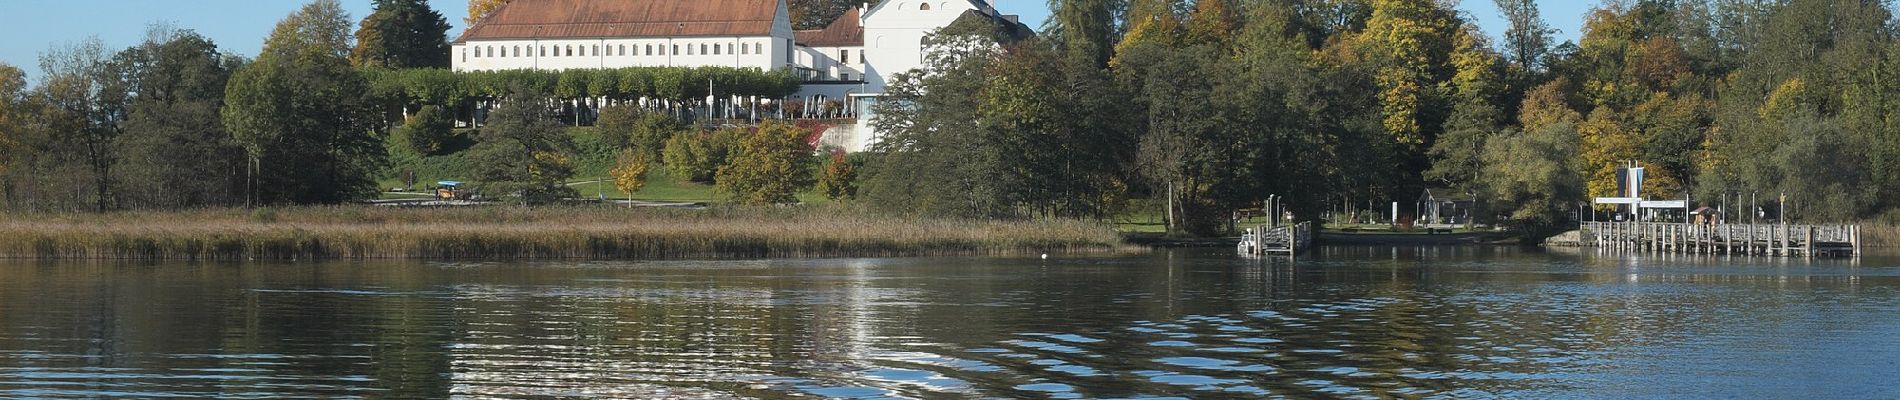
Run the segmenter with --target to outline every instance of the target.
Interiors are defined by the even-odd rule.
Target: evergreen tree
[[[424,0],[374,0],[374,10],[361,21],[360,28],[356,32],[357,43],[350,56],[351,64],[360,67],[376,67],[396,69],[423,68],[448,68],[450,64],[450,46],[446,35],[450,27],[445,18]]]

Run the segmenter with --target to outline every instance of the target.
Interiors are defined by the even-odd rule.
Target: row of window
[[[637,45],[629,46],[624,44],[617,47],[610,45],[603,49],[602,45],[585,46],[540,46],[538,57],[640,56],[656,56],[668,54],[667,45]],[[762,43],[740,44],[702,44],[697,44],[697,54],[692,44],[685,44],[683,54],[681,44],[671,44],[671,54],[682,55],[763,54]],[[522,46],[494,46],[474,46],[472,52],[473,58],[494,57],[535,57],[536,46],[527,46],[525,54]]]

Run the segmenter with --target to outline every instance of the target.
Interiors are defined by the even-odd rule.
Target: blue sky
[[[113,50],[137,44],[149,23],[166,21],[209,37],[226,51],[247,56],[255,55],[275,23],[301,6],[304,1],[290,0],[0,0],[0,14],[6,15],[7,23],[0,25],[0,61],[27,70],[30,76],[38,76],[38,56],[50,47],[66,45],[97,34]],[[1579,35],[1582,18],[1595,2],[1544,0],[1540,5],[1544,18],[1559,30],[1558,41],[1573,40]],[[1481,28],[1494,37],[1501,33],[1505,25],[1490,0],[1464,0],[1458,8],[1478,20]],[[1007,13],[1019,14],[1030,27],[1039,27],[1048,14],[1047,0],[996,0],[997,7]],[[461,31],[467,0],[429,0],[433,6],[445,14],[452,24],[451,39]],[[341,0],[355,19],[370,12],[370,0]]]

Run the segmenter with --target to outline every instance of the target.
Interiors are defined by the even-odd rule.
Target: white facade
[[[793,45],[788,30],[786,37],[733,37],[627,38],[473,41],[454,45],[452,49],[453,65],[455,71],[487,71],[529,69],[542,70],[592,69],[635,67],[694,67],[717,66],[771,70],[793,64],[788,61]]]
[[[869,93],[882,93],[887,84],[886,78],[901,72],[922,68],[925,51],[923,40],[926,35],[939,28],[949,25],[967,11],[978,10],[978,2],[971,0],[918,1],[914,0],[886,0],[874,6],[865,12],[863,19],[864,34],[865,82]]]
[[[748,36],[666,36],[638,37],[473,39],[452,44],[452,65],[454,71],[540,70],[597,69],[635,67],[730,67],[770,70],[796,66],[797,48],[786,1],[778,0],[768,34]]]
[[[852,81],[865,79],[864,73],[865,67],[864,48],[860,46],[832,47],[808,47],[800,45],[798,49],[797,65],[803,68],[817,71],[819,75],[807,79],[822,81]]]

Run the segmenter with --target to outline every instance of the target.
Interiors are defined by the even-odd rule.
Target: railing
[[[1263,226],[1244,232],[1238,245],[1241,252],[1253,255],[1280,254],[1293,255],[1304,251],[1312,245],[1314,236],[1311,222],[1304,222],[1289,226]]]
[[[1789,256],[1843,255],[1858,256],[1862,244],[1859,227],[1855,225],[1751,224],[1722,224],[1714,225],[1675,223],[1631,222],[1584,222],[1580,227],[1589,234],[1583,238],[1584,244],[1607,248],[1681,252]]]

